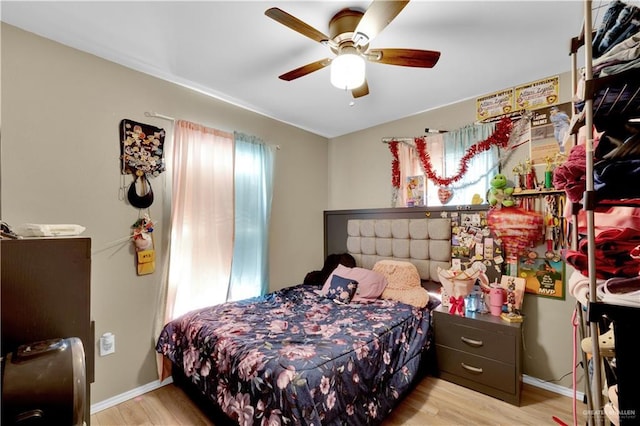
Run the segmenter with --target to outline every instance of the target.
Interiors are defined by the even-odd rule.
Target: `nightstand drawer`
[[[516,355],[514,349],[516,341],[514,336],[453,323],[450,323],[445,325],[438,322],[436,329],[436,335],[435,339],[437,344],[445,346],[476,355],[510,364],[514,364]]]
[[[475,356],[465,352],[438,345],[436,345],[436,352],[438,360],[438,366],[441,371],[512,394],[516,393],[516,366],[507,364],[483,357]]]

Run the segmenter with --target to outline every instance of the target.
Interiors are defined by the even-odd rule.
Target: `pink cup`
[[[498,287],[494,287],[490,289],[490,311],[492,315],[496,316],[500,316],[504,302],[504,290]]]

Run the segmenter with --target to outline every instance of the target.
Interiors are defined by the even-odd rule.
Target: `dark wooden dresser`
[[[521,323],[509,323],[489,314],[467,313],[466,317],[449,314],[448,309],[441,306],[434,313],[434,326],[438,372],[441,378],[516,405],[520,404],[521,385],[522,381],[521,364],[522,341],[521,334]]]
[[[19,345],[55,338],[77,337],[81,339],[85,352],[86,368],[86,387],[85,420],[89,424],[90,392],[90,385],[94,380],[94,329],[90,313],[91,239],[84,237],[54,238],[0,239],[1,279],[1,348],[2,356],[17,349]]]

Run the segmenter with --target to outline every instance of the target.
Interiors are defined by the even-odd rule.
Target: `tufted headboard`
[[[324,211],[325,243],[325,258],[328,254],[348,252],[353,255],[358,266],[371,269],[378,260],[391,259],[411,262],[416,265],[422,280],[439,282],[437,267],[449,269],[451,264],[451,218],[462,211],[469,212],[476,210],[474,206],[432,208],[426,207]],[[486,210],[486,207],[478,206],[477,210]]]
[[[451,221],[447,218],[423,218],[419,219],[352,219],[347,222],[347,252],[354,256],[357,265],[371,270],[377,261],[387,259],[406,261],[413,263],[417,268],[421,279],[439,282],[437,267],[449,269],[451,264]]]

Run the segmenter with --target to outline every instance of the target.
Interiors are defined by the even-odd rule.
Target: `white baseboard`
[[[173,382],[172,378],[170,377],[161,382],[158,380],[139,387],[115,396],[103,401],[91,405],[90,410],[90,414],[92,415],[98,412],[114,406],[159,388]]]
[[[166,385],[172,383],[172,378],[170,377],[161,382],[158,380],[139,387],[97,403],[91,405],[90,412],[91,415],[129,400]],[[559,385],[543,381],[531,376],[523,375],[523,382],[527,384],[569,397],[573,399],[573,390]],[[577,391],[576,398],[580,401],[584,401],[584,393]]]
[[[527,384],[547,390],[556,393],[572,398],[573,398],[573,389],[562,386],[552,383],[543,381],[537,378],[527,375],[523,375],[523,382]],[[576,398],[579,402],[584,400],[584,393],[577,390],[576,394]]]

